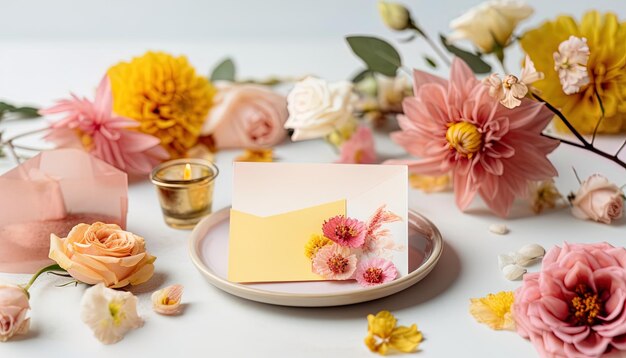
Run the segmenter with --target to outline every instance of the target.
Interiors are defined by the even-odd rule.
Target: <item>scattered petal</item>
[[[409,183],[412,188],[421,190],[426,193],[440,192],[449,191],[452,189],[452,183],[451,178],[449,174],[439,175],[441,176],[422,175],[413,173],[409,173]]]
[[[508,280],[513,281],[521,279],[523,276],[527,271],[526,269],[515,264],[511,264],[503,267],[502,270],[504,277]]]
[[[515,260],[515,264],[526,267],[540,259],[545,255],[545,249],[541,245],[535,244],[529,244],[524,246],[518,250]]]
[[[499,235],[506,235],[509,231],[508,227],[506,225],[502,224],[491,224],[489,227],[489,231],[492,233]]]
[[[176,284],[154,292],[151,297],[154,311],[160,314],[167,315],[175,315],[180,313],[181,309],[181,300],[183,292],[184,287],[182,285]]]
[[[242,162],[273,162],[274,159],[273,154],[273,149],[246,149],[243,154],[235,158],[235,161]]]
[[[502,254],[498,255],[498,264],[500,269],[502,270],[505,266],[513,264],[515,264],[515,255],[514,253],[510,253],[508,254]]]
[[[491,328],[495,330],[515,330],[515,323],[511,311],[514,300],[514,294],[510,291],[504,291],[494,294],[489,294],[485,297],[479,298],[474,298],[470,299],[470,314],[475,318],[477,322],[486,324]]]

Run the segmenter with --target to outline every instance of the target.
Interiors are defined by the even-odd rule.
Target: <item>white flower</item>
[[[144,321],[138,316],[137,309],[137,299],[131,292],[122,292],[107,288],[101,283],[86,290],[81,301],[81,320],[93,330],[96,338],[105,344],[111,344],[120,341],[129,330],[141,327]]]
[[[377,97],[379,108],[384,111],[402,111],[402,101],[406,96],[410,95],[411,89],[411,84],[406,76],[402,76],[388,77],[378,73],[375,75],[377,83]]]
[[[559,77],[564,93],[569,95],[579,92],[581,88],[589,83],[589,76],[586,68],[590,53],[586,38],[579,38],[571,35],[568,40],[562,42],[558,47],[558,51],[553,54],[555,62],[555,69],[558,73]]]
[[[323,137],[342,127],[353,118],[354,103],[357,97],[352,91],[352,84],[346,80],[328,84],[325,80],[308,77],[297,83],[287,97],[289,117],[284,127],[294,129],[292,140],[296,141]]]
[[[501,80],[498,74],[492,74],[482,81],[489,86],[489,95],[497,99],[501,104],[510,109],[517,107],[521,104],[521,99],[525,97],[530,88],[530,84],[544,77],[543,73],[536,71],[533,63],[528,56],[526,56],[525,65],[522,71],[520,78],[510,74],[505,76],[504,80]]]
[[[174,315],[180,313],[181,306],[180,305],[183,292],[183,286],[176,284],[154,292],[151,297],[152,302],[154,311],[160,314],[167,315]]]
[[[411,27],[411,20],[409,11],[401,4],[392,2],[378,1],[378,7],[379,13],[385,25],[394,30],[403,30]]]
[[[527,18],[533,13],[533,9],[522,1],[510,0],[497,0],[483,3],[471,9],[461,16],[455,19],[450,23],[450,27],[455,30],[452,34],[448,36],[448,41],[453,42],[463,39],[467,39],[474,43],[483,53],[489,53],[494,50],[495,44],[503,47],[507,45],[514,30],[518,23]]]

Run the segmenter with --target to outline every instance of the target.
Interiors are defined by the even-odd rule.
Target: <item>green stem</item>
[[[64,269],[57,264],[52,264],[54,265],[47,266],[41,269],[34,274],[30,280],[23,288],[27,293],[30,288],[34,283],[39,276],[44,273],[50,271],[65,271]]]
[[[427,34],[422,30],[412,23],[410,28],[411,28],[424,38],[427,43],[433,50],[440,59],[449,67],[451,66],[451,61]]]

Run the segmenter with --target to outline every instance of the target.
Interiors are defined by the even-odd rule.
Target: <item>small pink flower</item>
[[[372,164],[377,162],[377,158],[375,150],[375,145],[371,129],[366,126],[360,126],[350,139],[341,145],[341,154],[337,163],[350,164]]]
[[[140,175],[149,173],[155,164],[169,158],[167,151],[160,145],[160,140],[154,136],[142,133],[132,129],[139,126],[139,122],[123,117],[115,115],[112,110],[113,103],[109,79],[106,75],[101,81],[97,89],[94,101],[72,95],[72,99],[59,100],[56,105],[40,111],[40,115],[50,115],[63,114],[62,118],[52,123],[50,132],[46,138],[60,147],[76,147],[83,148],[94,156],[130,174]]]
[[[312,260],[313,272],[321,276],[326,279],[333,280],[346,280],[351,278],[356,269],[357,261],[356,255],[351,253],[350,249],[334,244],[321,247]]]
[[[583,220],[588,219],[607,224],[622,217],[624,204],[624,194],[619,187],[600,174],[594,174],[582,183],[576,194],[572,196],[571,202],[572,206],[572,214],[576,217]]]
[[[363,261],[358,266],[355,273],[356,279],[361,286],[373,286],[385,283],[394,280],[398,274],[396,267],[392,262],[381,258],[378,257]]]
[[[338,215],[324,222],[322,229],[324,236],[328,238],[341,246],[356,248],[360,247],[365,243],[366,228],[364,223],[356,219],[348,218],[342,215]]]
[[[537,72],[534,65],[529,56],[526,56],[525,65],[522,71],[520,78],[510,74],[501,79],[498,74],[492,74],[483,80],[483,83],[489,86],[489,92],[490,96],[496,99],[507,108],[511,109],[521,105],[521,99],[525,97],[530,89],[531,89],[530,84],[544,77],[543,73]]]
[[[554,68],[558,73],[559,77],[564,93],[568,95],[578,93],[582,87],[588,84],[590,80],[586,66],[590,55],[590,50],[587,44],[587,39],[572,36],[567,40],[562,42],[558,47],[558,51],[553,54],[555,64]]]

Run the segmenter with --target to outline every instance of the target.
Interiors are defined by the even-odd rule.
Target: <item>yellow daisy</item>
[[[599,128],[600,133],[615,133],[626,130],[626,22],[620,22],[614,13],[599,14],[596,10],[585,13],[580,24],[570,16],[559,16],[553,21],[546,22],[539,27],[525,33],[520,40],[521,46],[535,64],[537,71],[545,73],[545,79],[536,82],[532,85],[542,92],[542,97],[556,107],[560,109],[577,130],[583,133],[592,133],[601,115],[601,110],[595,94],[596,90],[605,108],[605,117]],[[579,93],[567,95],[563,92],[557,73],[554,68],[554,53],[558,51],[559,44],[568,39],[571,35],[586,39],[590,50],[590,55],[587,66],[590,83],[581,89]],[[566,127],[559,120],[555,120],[558,129],[566,131]]]
[[[211,107],[216,90],[206,78],[198,75],[184,56],[175,57],[164,52],[147,52],[143,56],[134,58],[129,62],[121,62],[107,70],[111,81],[114,103],[114,111],[120,115],[140,121],[139,131],[159,137],[161,144],[169,151],[172,157],[181,157],[197,142],[202,126]]]
[[[325,246],[333,243],[331,240],[322,235],[317,234],[313,234],[305,246],[305,256],[312,260],[320,249]]]
[[[514,302],[514,294],[510,291],[503,291],[495,294],[488,294],[486,297],[470,299],[470,313],[479,323],[483,323],[495,330],[515,330],[515,322],[513,318],[511,310]]]

